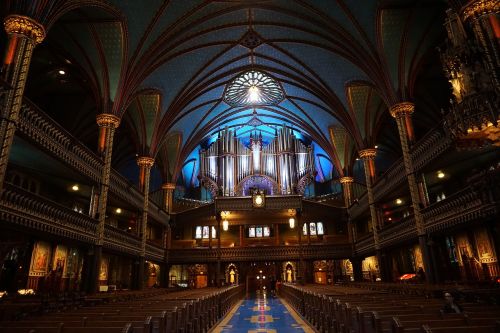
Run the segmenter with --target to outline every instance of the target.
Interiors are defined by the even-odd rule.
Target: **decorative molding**
[[[147,156],[143,156],[141,157],[137,157],[136,161],[137,161],[138,166],[142,167],[143,166],[149,168],[150,168],[154,165],[155,159],[151,157]],[[175,189],[175,186],[174,187]]]
[[[361,150],[360,149],[359,154],[360,158],[364,160],[366,159],[370,160],[375,158],[376,156],[376,152],[377,152],[375,148],[369,148]]]
[[[463,8],[462,13],[462,17],[464,21],[472,17],[497,13],[500,11],[500,2],[493,0],[473,0]]]
[[[164,183],[163,185],[162,183],[161,189],[164,190],[171,191],[175,190],[176,186],[175,183]]]
[[[118,128],[118,127],[120,123],[120,119],[117,115],[103,113],[98,115],[97,114],[96,121],[99,127],[107,127]]]
[[[37,44],[40,44],[44,39],[46,35],[46,31],[42,24],[39,23],[33,19],[26,16],[18,15],[11,15],[5,18],[4,23],[5,31],[9,34],[19,34],[24,36],[32,40]]]
[[[404,116],[409,115],[413,113],[415,108],[415,104],[411,102],[401,102],[390,107],[390,113],[392,117],[397,118]]]
[[[352,183],[354,182],[354,178],[353,177],[349,177],[345,176],[346,177],[341,177],[339,181],[340,181],[341,184]]]

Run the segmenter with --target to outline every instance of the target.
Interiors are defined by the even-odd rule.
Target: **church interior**
[[[500,144],[500,0],[5,0],[0,2],[0,55],[0,333],[205,332],[428,332],[500,332]]]

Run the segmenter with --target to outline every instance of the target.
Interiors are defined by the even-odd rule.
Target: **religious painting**
[[[474,232],[476,243],[478,256],[481,263],[491,263],[497,261],[496,256],[493,249],[488,232],[484,227]]]
[[[256,237],[262,237],[263,233],[262,227],[258,227],[254,228],[256,229]]]
[[[109,260],[109,258],[103,257],[100,264],[99,279],[101,281],[107,281],[108,279]]]
[[[423,268],[424,267],[422,253],[419,245],[418,244],[414,246],[414,266],[415,272],[417,272],[419,268]]]
[[[35,243],[32,254],[32,258],[30,272],[30,276],[42,276],[46,274],[48,267],[49,262],[51,255],[51,247],[49,243],[39,241]]]
[[[249,230],[249,237],[253,238],[254,236],[255,238],[255,227],[250,227]]]
[[[467,237],[467,234],[463,233],[462,234],[458,234],[456,237],[456,244],[458,251],[459,258],[458,256],[459,261],[463,264],[464,260],[468,260],[472,255],[472,250],[469,241]]]
[[[58,245],[55,251],[53,260],[52,269],[62,273],[65,273],[66,269],[67,255],[68,251],[67,247],[60,245]]]

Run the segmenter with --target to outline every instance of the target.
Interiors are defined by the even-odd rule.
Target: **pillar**
[[[422,251],[424,267],[427,283],[433,283],[433,273],[425,229],[424,219],[421,213],[421,205],[413,163],[409,147],[409,142],[413,141],[413,131],[411,121],[411,115],[414,111],[415,105],[410,102],[403,102],[393,105],[390,109],[390,113],[395,119],[397,124],[403,156],[404,165],[408,183],[414,213],[414,217],[419,241],[419,244]]]
[[[342,186],[343,191],[344,201],[346,208],[347,209],[351,206],[353,197],[352,196],[352,184],[354,180],[352,177],[346,177],[348,176],[340,178],[340,182]],[[352,221],[351,222],[349,218],[347,226],[348,232],[348,237],[349,243],[354,244],[354,234],[353,230]]]
[[[302,234],[303,226],[301,210],[297,209],[296,214],[296,220],[298,236],[298,242],[299,258],[297,270],[297,274],[296,278],[297,280],[300,284],[304,284],[304,271],[305,267],[303,259],[302,238]]]
[[[19,15],[11,15],[5,18],[4,23],[5,30],[8,38],[6,49],[6,53],[2,65],[2,79],[12,88],[6,91],[4,99],[1,103],[0,110],[1,114],[0,121],[0,189],[2,189],[8,163],[10,151],[18,121],[31,59],[35,46],[44,40],[46,33],[44,27],[36,21],[28,17]]]
[[[217,258],[216,277],[216,283],[217,287],[221,287],[221,223],[222,217],[220,212],[217,212],[216,216],[217,226],[217,239],[218,243],[217,250]],[[211,234],[211,229],[210,232]]]
[[[163,209],[171,216],[173,208],[173,193],[175,189],[175,183],[164,183],[162,186],[164,202],[162,203],[164,204]],[[169,261],[169,252],[171,248],[172,232],[171,225],[169,220],[166,227],[164,231],[165,260],[168,264]]]
[[[244,236],[245,238],[244,231],[244,225],[240,225],[239,228],[239,241],[240,247],[244,247]]]
[[[142,290],[144,287],[144,275],[145,257],[147,237],[147,224],[148,218],[149,196],[150,176],[151,168],[154,163],[154,158],[153,158],[147,156],[137,157],[137,164],[138,164],[140,173],[139,178],[139,185],[144,197],[142,214],[141,223],[140,235],[141,239],[141,247],[139,259],[137,278],[137,282],[136,286],[138,290]]]
[[[275,223],[277,224],[274,224],[274,231],[275,245],[278,246],[280,245],[280,241],[279,228],[279,224]]]
[[[106,215],[108,191],[110,182],[111,164],[112,153],[114,134],[116,129],[119,125],[120,119],[116,116],[112,114],[101,114],[97,116],[96,121],[99,127],[99,134],[98,151],[104,158],[104,164],[102,168],[101,176],[100,193],[98,207],[98,215],[97,238],[93,258],[94,262],[92,265],[92,281],[95,281],[95,286],[92,282],[89,287],[95,289],[89,290],[89,292],[93,292],[97,291],[99,270],[102,254],[102,248],[104,240],[104,236]]]

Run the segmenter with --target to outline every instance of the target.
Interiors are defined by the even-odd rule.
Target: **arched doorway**
[[[235,264],[231,263],[226,267],[225,274],[225,278],[226,284],[231,285],[237,285],[239,282],[239,275],[238,270]]]
[[[296,274],[296,267],[294,263],[290,262],[286,262],[283,266],[283,281],[288,283],[292,283],[295,282]]]

